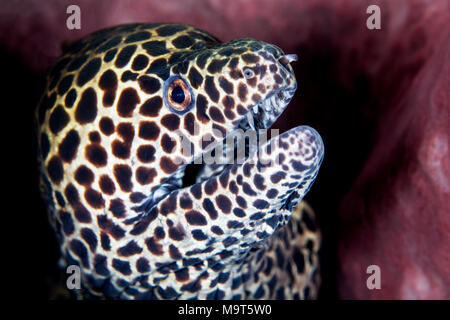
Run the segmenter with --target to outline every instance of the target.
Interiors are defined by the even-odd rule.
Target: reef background
[[[13,232],[8,246],[25,261],[14,266],[23,274],[32,273],[28,281],[33,295],[46,299],[50,297],[51,284],[58,279],[56,242],[48,225],[45,210],[38,191],[33,111],[41,94],[45,71],[61,52],[61,45],[104,27],[133,22],[175,22],[191,24],[208,31],[223,41],[248,37],[276,44],[286,52],[299,54],[299,61],[293,64],[300,87],[290,105],[274,127],[283,131],[301,124],[311,125],[322,135],[325,145],[325,157],[319,176],[306,198],[315,209],[324,236],[321,257],[323,282],[320,299],[450,299],[450,158],[449,154],[450,36],[450,2],[443,0],[350,1],[302,0],[237,0],[233,1],[203,0],[126,1],[110,0],[89,1],[85,0],[27,1],[2,1],[0,5],[0,59],[2,66],[2,106],[7,124],[2,148],[8,156],[9,165],[18,166],[16,170],[3,167],[12,197],[3,200],[16,205],[4,212],[12,221],[11,228],[5,223],[1,227]],[[66,25],[66,9],[71,3],[81,7],[81,30],[67,30]],[[367,6],[377,4],[381,10],[381,30],[369,30],[366,26]],[[381,290],[368,290],[366,285],[368,265],[379,265],[381,270]]]

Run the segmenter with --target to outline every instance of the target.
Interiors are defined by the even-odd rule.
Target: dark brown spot
[[[224,105],[225,109],[230,109],[234,108],[234,100],[231,96],[227,95],[222,99],[223,107]]]
[[[93,220],[91,220],[91,216],[89,212],[83,205],[79,204],[78,203],[75,207],[74,205],[74,213],[77,220],[81,223],[89,223]]]
[[[151,162],[155,160],[155,158],[154,156],[156,151],[154,147],[151,145],[141,145],[137,150],[137,155],[138,159],[142,162],[147,163]]]
[[[100,143],[101,141],[101,137],[98,131],[91,131],[89,134],[89,138],[90,142],[95,143]]]
[[[175,172],[178,167],[170,158],[166,157],[162,157],[160,161],[160,166],[161,168],[164,172],[169,174]]]
[[[225,121],[225,120],[222,113],[220,109],[214,106],[212,106],[211,108],[210,106],[209,112],[210,118],[215,121],[220,123],[224,123]]]
[[[198,94],[196,102],[196,111],[197,119],[204,124],[208,122],[209,122],[210,119],[206,113],[206,111],[208,103],[206,98],[202,94]]]
[[[187,48],[193,45],[194,41],[195,40],[191,37],[185,35],[181,35],[173,40],[172,43],[176,48],[180,49]]]
[[[50,116],[49,121],[49,125],[50,129],[53,134],[56,134],[65,128],[71,118],[69,116],[62,105],[58,105],[53,111]]]
[[[216,87],[214,83],[214,78],[209,76],[206,76],[205,86],[204,87],[206,92],[212,101],[217,102],[218,102],[219,98],[219,92]]]
[[[201,75],[193,65],[190,69],[188,77],[190,84],[193,88],[198,89],[200,85],[201,85],[203,81],[203,77]]]
[[[221,76],[219,79],[219,84],[222,89],[228,94],[233,94],[233,84],[226,79],[225,77]]]
[[[154,235],[157,240],[161,240],[165,238],[166,235],[164,230],[161,226],[157,226],[159,227],[156,227],[154,231]]]
[[[75,118],[78,123],[83,124],[89,123],[94,121],[97,115],[97,98],[95,90],[92,88],[88,88],[83,92],[80,100],[76,108],[75,113]]]
[[[252,101],[256,103],[257,102],[261,101],[262,99],[262,98],[258,93],[257,95],[256,93],[252,95]]]
[[[227,188],[229,179],[229,171],[225,173],[220,174],[219,180],[221,184],[221,185],[224,189]]]
[[[166,42],[164,41],[149,41],[142,44],[142,46],[148,53],[149,54],[153,56],[158,56],[163,55],[169,52],[166,48]]]
[[[224,195],[220,195],[215,198],[215,200],[217,205],[223,212],[227,214],[230,213],[232,204],[228,197]]]
[[[104,134],[108,136],[114,133],[115,127],[114,128],[114,123],[112,119],[107,117],[104,117],[100,120],[99,125],[100,129],[102,132]]]
[[[116,139],[116,140],[113,141],[111,146],[113,155],[118,158],[121,159],[128,159],[130,156],[130,144],[126,143],[123,142]]]
[[[247,63],[257,63],[259,61],[259,57],[257,55],[250,53],[246,53],[241,56],[243,60]]]
[[[65,101],[65,106],[68,108],[72,108],[72,107],[75,102],[77,97],[77,93],[76,89],[72,88],[67,94],[64,101]]]
[[[141,89],[141,90],[145,92],[145,93],[152,94],[158,91],[161,87],[159,80],[153,77],[147,76],[142,76],[138,78],[138,82]]]
[[[207,223],[206,219],[205,218],[200,212],[193,210],[192,210],[185,214],[185,215],[187,222],[191,225],[206,225]]]
[[[247,84],[253,88],[255,88],[257,83],[257,77],[251,77],[253,78],[246,79]]]
[[[283,82],[283,81],[282,77],[277,74],[275,74],[274,77],[274,79],[277,84],[282,84]]]
[[[214,178],[210,178],[205,184],[205,187],[204,187],[206,194],[211,195],[217,191],[218,185],[216,178],[212,177]]]
[[[62,162],[58,156],[53,156],[50,160],[47,165],[47,171],[50,179],[53,183],[58,184],[62,181],[64,173],[63,170],[63,166]]]
[[[172,194],[162,202],[161,207],[161,211],[160,211],[162,215],[166,216],[170,213],[174,213],[177,207],[177,204],[176,197]]]
[[[240,83],[238,87],[238,95],[241,101],[244,102],[247,100],[247,96],[248,92],[247,87],[244,83]]]
[[[80,87],[84,86],[90,80],[95,77],[95,76],[98,72],[102,63],[101,59],[99,58],[94,58],[87,64],[83,67],[79,73],[77,80],[77,85]]]
[[[106,165],[107,161],[107,154],[105,150],[102,146],[95,144],[91,144],[86,147],[85,151],[85,155],[89,162],[91,163],[97,167],[102,167]]]
[[[172,239],[176,241],[180,241],[184,239],[185,235],[185,231],[181,224],[176,225],[178,226],[173,227],[173,226],[169,228],[169,237]]]
[[[123,191],[127,192],[131,191],[132,186],[131,177],[132,173],[131,168],[127,165],[122,164],[119,164],[115,165],[113,170],[115,178],[120,187]]]
[[[180,282],[184,282],[190,279],[189,274],[189,272],[187,268],[184,268],[177,270],[175,273],[176,280]]]
[[[136,45],[129,45],[131,46],[127,46],[122,49],[117,56],[115,63],[115,65],[117,68],[121,68],[127,65],[135,51],[137,47]]]
[[[207,71],[212,74],[219,73],[221,72],[223,67],[228,63],[229,59],[220,59],[222,60],[217,59],[213,59],[209,64],[207,68]]]
[[[199,130],[197,130],[194,116],[191,111],[190,113],[186,114],[184,118],[184,128],[188,131],[190,135],[195,135],[197,134]]]
[[[139,167],[136,171],[136,180],[142,185],[144,185],[152,183],[157,174],[155,169],[153,168]]]
[[[109,69],[103,73],[99,81],[99,87],[103,90],[116,90],[117,86],[117,77],[114,71],[113,71]]]
[[[139,113],[145,116],[155,117],[158,116],[159,112],[162,107],[162,102],[163,104],[161,97],[157,96],[154,97],[149,99],[143,103],[141,107]]]
[[[232,79],[237,80],[243,77],[243,75],[241,71],[237,69],[232,69],[234,70],[231,70],[229,74]]]
[[[105,107],[109,107],[113,105],[115,100],[116,91],[114,90],[107,90],[106,92],[105,90],[102,100],[103,104]]]
[[[143,249],[133,240],[131,240],[124,246],[118,249],[117,252],[119,256],[128,257],[137,254],[141,253]]]
[[[90,188],[86,190],[84,195],[87,202],[90,206],[94,208],[99,209],[104,207],[104,201],[102,196],[101,193],[100,193],[93,189]]]
[[[184,194],[184,195],[180,197],[180,207],[183,209],[192,209],[193,205],[193,203],[191,199],[188,194]]]
[[[122,92],[119,99],[117,107],[118,113],[120,116],[125,117],[131,117],[134,110],[136,106],[140,101],[139,97],[135,89],[133,88],[127,88],[122,91]]]
[[[228,65],[229,68],[231,69],[235,69],[237,66],[239,62],[239,58],[237,57],[235,57],[231,59]]]
[[[125,122],[121,122],[117,127],[117,132],[120,137],[124,140],[124,142],[130,143],[133,141],[134,137],[134,128],[132,123]]]
[[[114,182],[110,179],[108,175],[102,175],[100,179],[99,184],[101,191],[106,194],[111,195],[115,192],[115,187]]]
[[[210,218],[214,220],[217,219],[218,215],[216,208],[212,202],[209,198],[205,198],[202,203],[202,206],[208,214]]]
[[[136,71],[142,70],[142,69],[146,68],[149,62],[149,60],[147,56],[140,54],[134,58],[132,65],[132,69]]]
[[[66,162],[70,162],[75,158],[79,144],[80,144],[80,138],[76,130],[72,129],[74,130],[69,131],[66,136],[60,144],[59,147],[58,151],[60,156],[62,160]]]
[[[180,252],[177,247],[171,244],[169,247],[169,253],[172,259],[173,259],[177,260],[182,258],[182,256]]]
[[[75,180],[80,184],[85,186],[89,186],[93,182],[94,178],[94,175],[92,171],[87,167],[83,165],[81,165],[75,172]]]
[[[172,153],[175,147],[176,143],[176,141],[166,134],[164,134],[161,140],[161,146],[163,150],[167,153]]]
[[[78,192],[74,185],[70,183],[65,187],[64,194],[68,202],[73,206],[79,203],[79,197]]]
[[[146,122],[141,122],[139,128],[139,137],[146,140],[155,140],[158,138],[160,130],[158,126],[155,122],[151,122],[145,121]]]
[[[155,237],[151,237],[147,239],[146,239],[145,243],[146,243],[148,250],[153,254],[158,256],[163,254],[164,253],[162,249],[163,248],[162,245],[157,242],[154,238]]]
[[[246,107],[245,109],[240,103],[237,107],[237,111],[239,115],[244,115],[247,111]]]
[[[272,183],[276,184],[277,183],[279,182],[286,177],[286,173],[282,171],[278,171],[280,172],[277,172],[271,175],[270,180],[271,178]]]
[[[167,114],[169,115],[165,115],[161,120],[161,124],[165,127],[171,131],[174,131],[178,129],[179,127],[180,121],[179,117],[173,114]]]
[[[226,118],[231,120],[235,119],[236,116],[234,112],[228,109],[226,109],[225,108],[224,113],[226,117]]]

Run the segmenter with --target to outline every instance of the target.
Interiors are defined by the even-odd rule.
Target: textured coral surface
[[[450,299],[450,159],[449,155],[450,29],[450,5],[448,1],[399,0],[395,1],[257,0],[221,1],[217,0],[113,1],[3,1],[0,5],[0,54],[9,78],[5,105],[20,112],[27,120],[12,150],[23,153],[17,160],[23,175],[32,179],[25,188],[30,197],[26,228],[33,241],[27,243],[27,256],[34,255],[42,262],[36,271],[43,277],[54,270],[56,253],[54,241],[46,225],[45,214],[37,192],[32,117],[32,110],[37,101],[44,71],[58,55],[63,42],[71,41],[100,28],[128,22],[177,22],[188,23],[207,30],[224,41],[242,37],[251,37],[276,44],[288,53],[298,53],[300,60],[294,65],[299,84],[299,90],[289,108],[275,125],[283,130],[301,124],[307,124],[317,129],[323,137],[326,148],[325,160],[318,178],[307,198],[316,210],[324,239],[322,254],[323,284],[321,298],[416,299],[443,298]],[[66,29],[66,9],[69,4],[78,4],[82,10],[81,30]],[[369,30],[366,26],[366,7],[375,3],[381,8],[381,30]],[[379,265],[381,272],[381,290],[369,290],[366,285],[368,265]],[[43,290],[46,283],[34,290]]]

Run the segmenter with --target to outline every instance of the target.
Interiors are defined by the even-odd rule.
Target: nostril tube
[[[279,58],[279,62],[284,66],[286,67],[290,62],[297,61],[298,59],[298,55],[296,54],[285,54]]]

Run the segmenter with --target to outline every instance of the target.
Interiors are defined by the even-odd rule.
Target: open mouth
[[[152,190],[152,194],[148,201],[138,207],[134,208],[137,212],[147,212],[161,200],[174,191],[189,187],[194,184],[201,182],[219,175],[232,166],[237,163],[243,163],[250,156],[258,150],[259,142],[259,135],[261,131],[269,128],[283,112],[291,100],[296,90],[296,86],[288,88],[281,88],[267,95],[266,98],[260,101],[250,108],[237,125],[222,141],[217,143],[208,150],[203,152],[202,157],[207,152],[211,152],[215,158],[220,160],[211,164],[202,163],[200,164],[194,163],[194,160],[182,166],[162,183],[156,188]],[[245,132],[252,129],[256,134],[257,144],[245,138],[242,145],[235,139],[231,145],[225,142],[226,138],[239,129]],[[218,155],[214,154],[215,148],[220,142],[223,146],[223,155]],[[239,153],[236,149],[243,146],[244,148],[243,153]],[[237,158],[239,154],[244,156],[240,159]],[[231,148],[234,152],[229,152]],[[227,156],[231,154],[231,159]]]

